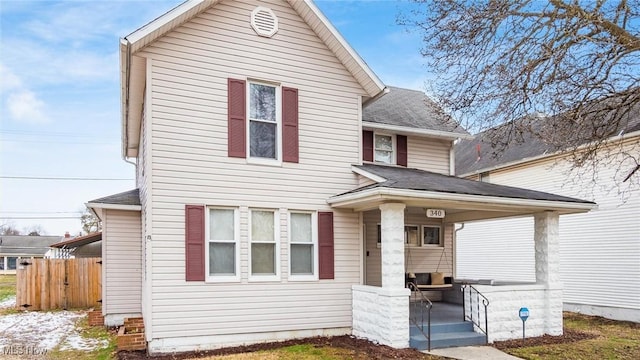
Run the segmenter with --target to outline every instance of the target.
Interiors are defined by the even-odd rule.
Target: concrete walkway
[[[469,346],[467,347],[455,347],[451,348],[435,349],[429,352],[425,351],[425,353],[454,359],[465,360],[516,360],[521,358],[510,355],[490,346]]]

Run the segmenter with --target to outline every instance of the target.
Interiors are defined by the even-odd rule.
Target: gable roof
[[[140,66],[132,60],[132,55],[143,48],[204,11],[220,2],[220,0],[188,0],[121,39],[120,44],[121,79],[122,137],[122,157],[134,156],[135,151],[129,152],[129,139],[137,143],[139,134],[139,126],[141,119],[141,108],[129,109],[131,95],[141,98],[144,87],[139,80],[131,78],[131,69]],[[367,93],[370,97],[374,97],[382,92],[385,87],[383,83],[322,13],[311,0],[286,0],[289,4],[310,27],[335,55]],[[142,103],[136,100],[136,104]]]
[[[594,202],[544,192],[477,181],[411,168],[371,164],[354,165],[354,167],[383,179],[383,181],[350,191],[344,194],[361,192],[365,190],[377,188],[387,188],[413,190],[457,194],[533,200],[537,200],[557,202],[565,202],[581,204],[596,204]]]
[[[568,121],[560,116],[551,116],[547,117],[533,116],[513,121],[523,123],[515,125],[529,130],[516,135],[520,138],[508,142],[502,151],[497,152],[492,140],[504,133],[506,137],[511,125],[510,123],[494,127],[478,134],[472,139],[467,139],[455,145],[455,167],[457,176],[466,176],[554,155],[566,150],[543,140],[543,136],[533,136],[534,132],[542,134],[553,130],[555,122]],[[628,109],[623,120],[619,125],[608,130],[614,134],[609,140],[640,135],[640,106],[636,105]],[[566,139],[566,143],[587,144],[594,131],[593,124],[587,120],[583,126],[577,126],[576,130],[571,139]],[[600,121],[606,123],[607,119]]]
[[[450,116],[445,113],[439,106],[422,91],[389,86],[383,95],[373,99],[363,105],[362,121],[364,127],[393,130],[404,128],[410,132],[414,129],[422,131],[423,135],[430,135],[451,138],[470,138],[469,134]]]
[[[0,254],[11,255],[9,254],[40,256],[44,255],[49,249],[50,245],[60,241],[64,237],[58,236],[26,236],[22,235],[12,236],[4,236],[0,236]]]

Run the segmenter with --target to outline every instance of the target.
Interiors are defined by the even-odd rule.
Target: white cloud
[[[22,87],[22,83],[21,79],[8,68],[0,63],[0,79],[3,79],[0,82],[0,93],[4,94],[13,89]]]
[[[14,121],[29,123],[46,123],[50,121],[49,117],[46,114],[45,107],[45,103],[36,97],[36,96],[32,91],[25,89],[21,89],[10,94],[7,99],[7,107]]]

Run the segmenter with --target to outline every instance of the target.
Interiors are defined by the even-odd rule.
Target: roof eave
[[[377,187],[353,193],[349,193],[332,197],[327,200],[327,203],[333,207],[340,208],[356,208],[361,204],[374,201],[407,201],[424,200],[445,201],[459,203],[467,203],[481,205],[492,205],[504,210],[504,209],[520,207],[532,210],[538,209],[540,211],[557,211],[563,214],[582,213],[587,212],[597,207],[596,203],[586,202],[556,201],[477,195],[438,192],[408,189],[400,189],[384,187]]]
[[[405,135],[414,135],[451,140],[461,139],[470,140],[474,138],[473,135],[461,133],[445,131],[425,129],[421,128],[415,128],[404,126],[386,124],[367,121],[362,121],[362,125],[364,129],[391,131],[398,134]]]

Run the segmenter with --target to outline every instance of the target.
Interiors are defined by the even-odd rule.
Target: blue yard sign
[[[529,316],[529,309],[525,307],[523,307],[519,309],[519,317],[521,318],[523,325],[523,341],[525,338],[525,323]]]

